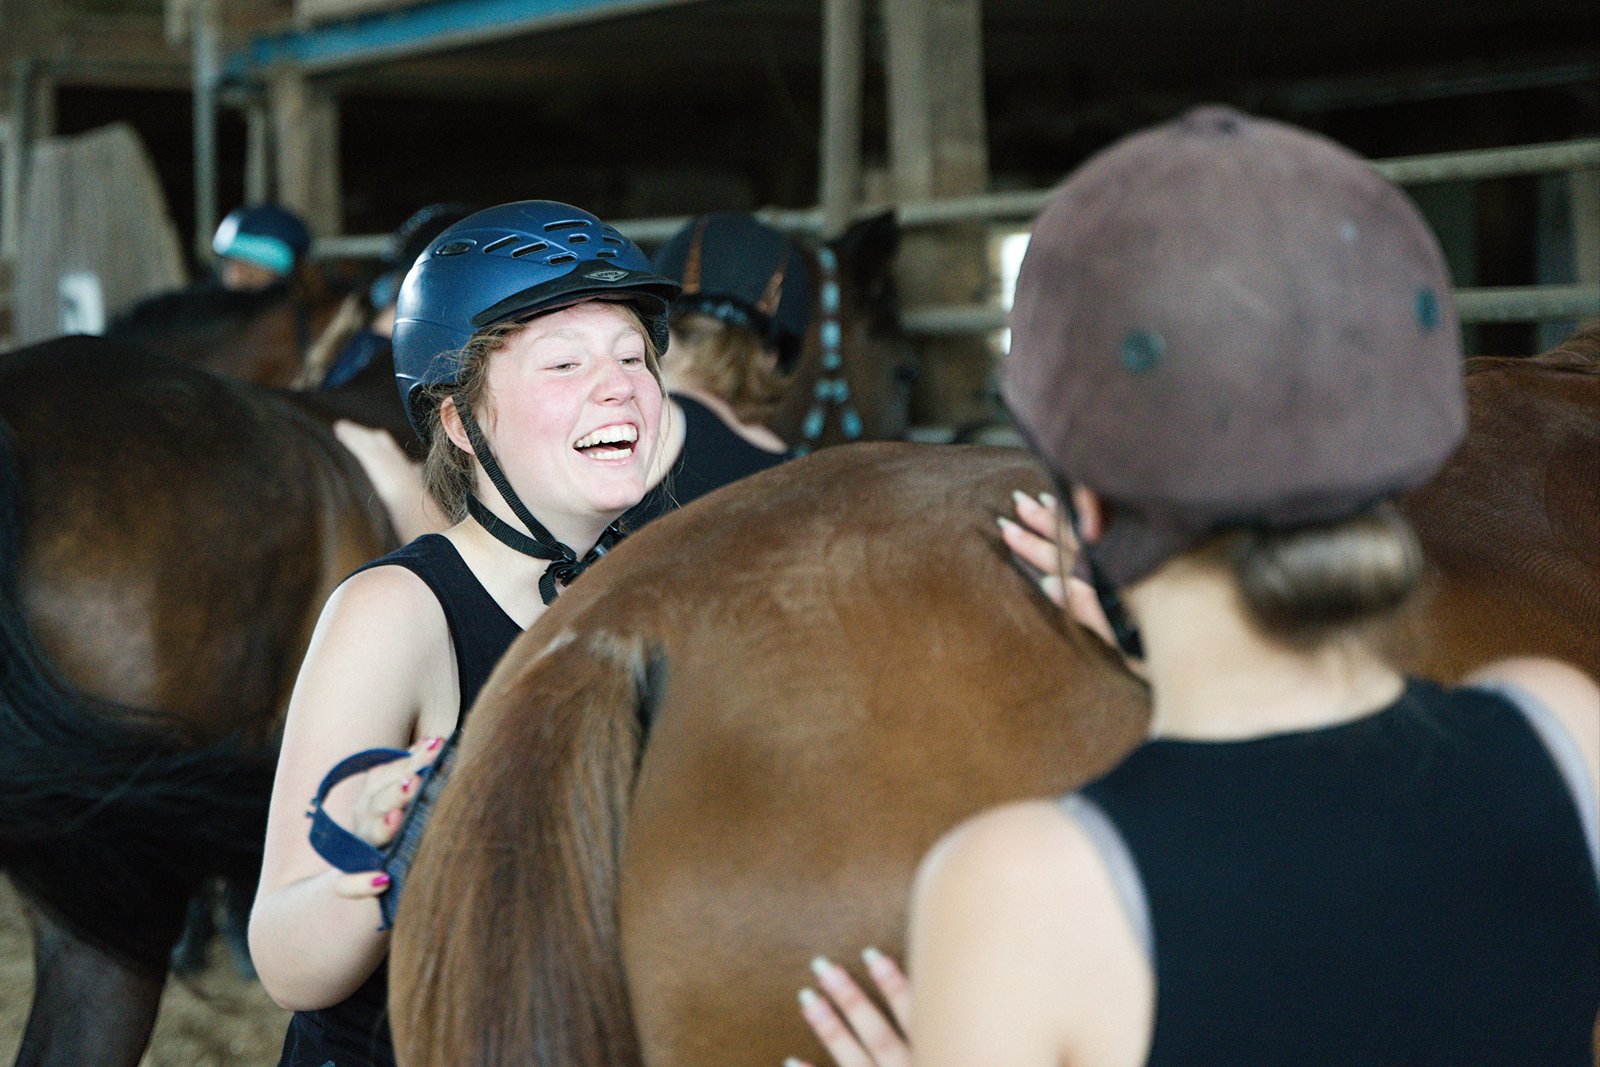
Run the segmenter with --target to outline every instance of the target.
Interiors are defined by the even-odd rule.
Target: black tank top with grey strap
[[[1600,991],[1600,811],[1577,744],[1549,711],[1518,690],[1453,689],[1413,680],[1395,705],[1338,726],[1234,742],[1151,740],[1101,780],[1064,799],[1067,810],[1095,840],[1151,957],[1157,983],[1151,1067],[1312,1064],[1588,1067]]]
[[[460,690],[459,724],[508,646],[522,631],[477,580],[447,537],[430,533],[360,569],[391,565],[406,567],[424,581],[438,599],[446,620],[455,656]],[[394,1067],[395,1057],[387,1017],[387,968],[384,962],[348,999],[326,1009],[293,1013],[279,1067]]]

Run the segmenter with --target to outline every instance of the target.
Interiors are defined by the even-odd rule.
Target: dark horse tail
[[[80,937],[138,967],[161,972],[182,924],[185,904],[202,878],[213,873],[248,876],[258,868],[273,756],[228,744],[197,746],[171,716],[88,697],[67,683],[43,653],[22,614],[20,571],[24,532],[21,458],[11,431],[0,421],[0,865],[27,895]]]
[[[624,974],[618,920],[618,889],[627,816],[652,689],[648,659],[637,639],[566,634],[534,657],[511,650],[475,706],[450,788],[443,789],[404,892],[391,951],[391,1021],[401,1064],[479,1067],[508,1063],[555,1067],[637,1067],[642,1061]],[[486,972],[508,976],[504,984],[486,989],[479,977]]]

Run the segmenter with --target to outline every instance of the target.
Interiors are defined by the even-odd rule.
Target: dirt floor
[[[270,1002],[258,983],[238,977],[220,941],[212,946],[212,964],[202,973],[191,980],[169,980],[151,1047],[141,1062],[142,1067],[275,1067],[281,1048],[288,1014]],[[16,892],[7,880],[0,876],[0,1065],[13,1063],[32,997],[32,939]]]

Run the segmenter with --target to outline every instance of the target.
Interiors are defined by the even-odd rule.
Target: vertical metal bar
[[[247,127],[247,138],[245,184],[245,201],[252,204],[265,202],[273,199],[270,139],[271,122],[264,100],[253,98],[246,103],[244,108]]]
[[[21,57],[13,63],[11,72],[10,103],[3,157],[4,185],[0,193],[0,255],[10,258],[16,255],[19,247],[23,197],[30,143],[33,133],[31,110],[35,99],[35,62]]]
[[[820,158],[820,199],[823,212],[823,237],[833,237],[844,231],[852,221],[860,187],[861,167],[861,121],[864,74],[862,1],[858,0],[825,0],[823,14],[823,125]]]
[[[216,144],[217,90],[220,59],[216,8],[214,0],[196,0],[191,10],[194,21],[191,38],[192,42],[195,219],[194,248],[198,263],[207,264],[211,258],[211,241],[218,223],[217,200],[217,155]]]

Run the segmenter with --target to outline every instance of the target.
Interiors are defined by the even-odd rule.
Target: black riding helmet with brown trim
[[[1126,587],[1221,529],[1243,526],[1282,528],[1341,519],[1424,481],[1441,466],[1466,430],[1459,327],[1446,268],[1435,238],[1407,197],[1358,157],[1327,139],[1281,124],[1210,106],[1124,140],[1087,162],[1056,191],[1038,219],[1018,278],[1002,392],[1023,430],[1059,480],[1091,487],[1112,505],[1103,539],[1085,552],[1105,587]]]
[[[710,315],[730,324],[750,329],[778,351],[780,370],[791,371],[798,358],[810,321],[814,291],[808,266],[798,245],[791,237],[747,213],[727,211],[703,214],[690,220],[659,250],[653,260],[656,271],[678,282],[683,290],[673,304],[673,315],[694,312]]]

